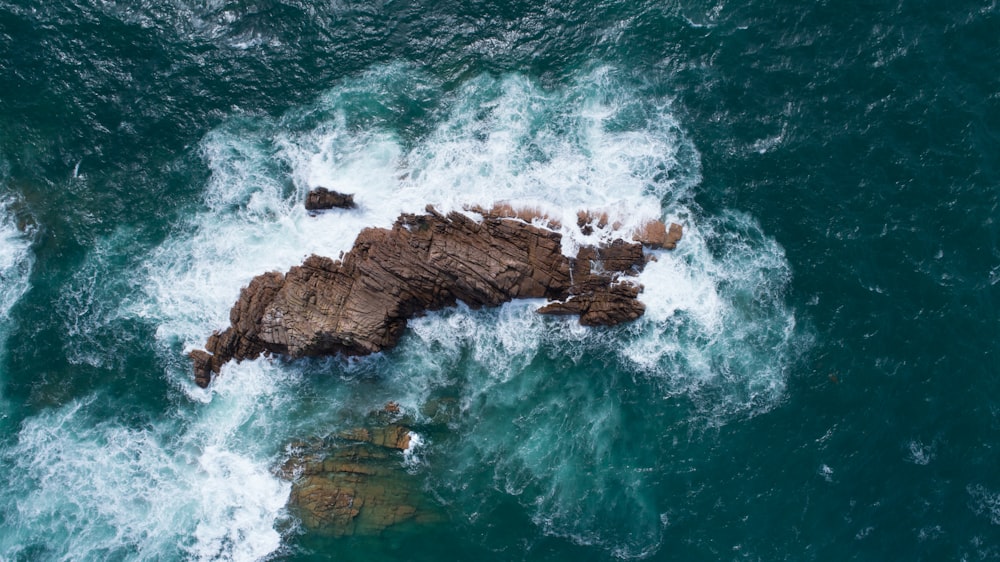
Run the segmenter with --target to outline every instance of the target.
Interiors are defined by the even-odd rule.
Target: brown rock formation
[[[593,233],[595,225],[599,229],[603,229],[608,225],[609,221],[608,213],[604,212],[597,214],[590,211],[579,211],[577,215],[577,225],[581,230],[584,235],[589,235]],[[613,223],[613,228],[620,226],[618,223]]]
[[[671,223],[668,230],[665,224],[659,221],[653,221],[648,223],[638,232],[633,237],[634,240],[652,248],[663,248],[672,250],[676,248],[677,243],[681,239],[683,231],[682,226],[675,223]]]
[[[666,239],[663,245],[664,248],[672,250],[676,248],[677,244],[681,239],[683,234],[683,229],[681,225],[672,222],[669,227],[669,231],[667,232]]]
[[[560,315],[575,314],[580,316],[580,323],[587,326],[612,325],[637,319],[644,313],[645,306],[636,299],[642,288],[629,282],[611,284],[608,272],[619,272],[631,269],[641,270],[645,260],[641,246],[617,240],[606,248],[583,247],[572,264],[574,284],[569,288],[570,298],[548,304],[539,309],[539,313]],[[604,271],[595,270],[594,264],[600,264]]]
[[[371,429],[363,428],[357,428],[345,431],[338,434],[339,438],[350,441],[370,443],[374,445],[391,449],[406,450],[410,447],[411,436],[410,432],[406,427],[395,424],[391,424],[385,427],[376,427]]]
[[[192,351],[196,382],[205,387],[225,362],[274,353],[297,357],[337,354],[365,355],[395,346],[410,318],[427,310],[436,310],[462,301],[472,307],[495,306],[517,298],[546,298],[557,302],[542,308],[541,313],[578,314],[584,325],[613,325],[640,317],[645,308],[636,298],[642,287],[617,279],[620,275],[640,272],[646,261],[640,244],[617,240],[605,247],[584,247],[574,260],[562,255],[560,233],[528,224],[514,214],[481,211],[482,221],[454,211],[446,216],[428,206],[426,215],[402,215],[390,229],[370,228],[360,232],[352,250],[339,261],[314,255],[284,275],[273,271],[252,279],[230,312],[231,327],[210,337],[204,350]]]
[[[420,491],[414,476],[404,471],[396,442],[384,444],[375,442],[372,437],[381,432],[380,428],[347,430],[337,437],[301,444],[277,472],[293,482],[289,504],[304,526],[317,533],[334,536],[379,534],[387,528],[407,521],[426,523],[440,520],[441,516]],[[384,429],[387,434],[405,433],[408,447],[409,431],[399,425]]]
[[[306,210],[325,210],[335,208],[351,209],[356,207],[352,194],[344,194],[321,187],[317,187],[308,193],[305,203]]]

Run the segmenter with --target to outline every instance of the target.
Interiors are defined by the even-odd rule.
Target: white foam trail
[[[85,259],[62,290],[62,296],[56,307],[62,318],[66,336],[63,341],[66,357],[72,364],[82,364],[103,368],[120,368],[123,354],[118,350],[122,347],[135,344],[136,333],[120,322],[130,315],[123,310],[123,303],[130,303],[134,300],[132,283],[136,281],[127,275],[135,269],[131,262],[137,258],[124,258],[133,244],[133,232],[128,229],[120,229],[110,236],[97,241]]]
[[[907,443],[907,450],[908,454],[906,460],[914,464],[924,466],[929,464],[935,457],[935,444],[924,444],[917,440],[912,440]]]

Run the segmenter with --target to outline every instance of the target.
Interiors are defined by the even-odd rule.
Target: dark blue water
[[[615,559],[1000,560],[1000,381],[1000,168],[1000,11],[995,2],[718,3],[174,1],[162,2],[0,2],[0,468],[6,485],[0,496],[0,560],[378,560],[382,559],[593,560]],[[655,217],[685,224],[685,239],[675,253],[661,253],[642,276],[647,315],[633,326],[592,330],[535,315],[531,301],[478,312],[461,307],[418,319],[394,351],[361,361],[254,361],[234,366],[205,391],[194,386],[186,353],[223,325],[240,288],[257,274],[294,265],[311,252],[337,256],[364,226],[387,226],[399,212],[497,201],[532,205],[572,218],[580,208],[603,209],[628,221]],[[398,526],[375,536],[328,538],[301,526],[287,504],[289,484],[275,475],[295,441],[342,431],[391,399],[414,417],[419,444],[398,465],[443,515],[437,523]],[[300,206],[307,190],[319,184],[355,193],[362,209],[349,216],[310,218]],[[420,413],[442,399],[456,408],[444,426]]]

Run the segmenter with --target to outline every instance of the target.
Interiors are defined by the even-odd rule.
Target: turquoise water
[[[718,560],[1000,560],[1000,405],[999,215],[1000,7],[984,2],[817,3],[725,2],[368,3],[292,1],[0,2],[0,475],[0,560]],[[537,206],[571,224],[579,208],[606,210],[628,228],[653,216],[686,225],[678,251],[660,253],[641,276],[648,313],[635,324],[600,330],[534,314],[537,302],[517,302],[490,311],[458,307],[413,320],[398,349],[362,360],[254,361],[229,366],[208,390],[195,387],[186,353],[228,322],[228,309],[253,275],[294,265],[311,252],[335,256],[350,247],[357,232],[433,203],[443,209],[506,200]],[[390,400],[415,417],[420,444],[398,460],[445,516],[439,523],[395,527],[376,537],[326,538],[302,528],[285,505],[291,486],[274,475],[293,442],[350,428]],[[309,217],[300,201],[317,184],[356,194],[359,212]],[[456,406],[444,426],[420,413],[439,400]]]

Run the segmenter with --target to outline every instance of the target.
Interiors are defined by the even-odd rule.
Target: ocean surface
[[[1000,560],[1000,7],[995,0],[793,1],[624,1],[0,0],[0,482],[0,561],[497,560]],[[448,309],[413,320],[396,350],[357,360],[256,360],[228,366],[208,389],[196,388],[186,354],[223,326],[242,286],[258,273],[289,268],[312,252],[337,257],[366,226],[388,226],[400,212],[500,202],[537,206],[571,224],[579,209],[606,210],[624,224],[657,218],[684,224],[686,235],[675,252],[661,251],[640,277],[647,314],[632,325],[595,329],[534,313],[537,302],[514,302],[492,310]],[[287,506],[291,485],[277,475],[294,442],[337,433],[392,400],[416,420],[414,446],[398,463],[443,515],[440,521],[391,527],[379,535],[333,538],[308,530]],[[301,202],[315,185],[355,194],[359,210],[309,217]],[[427,403],[456,404],[446,425],[421,424]]]

